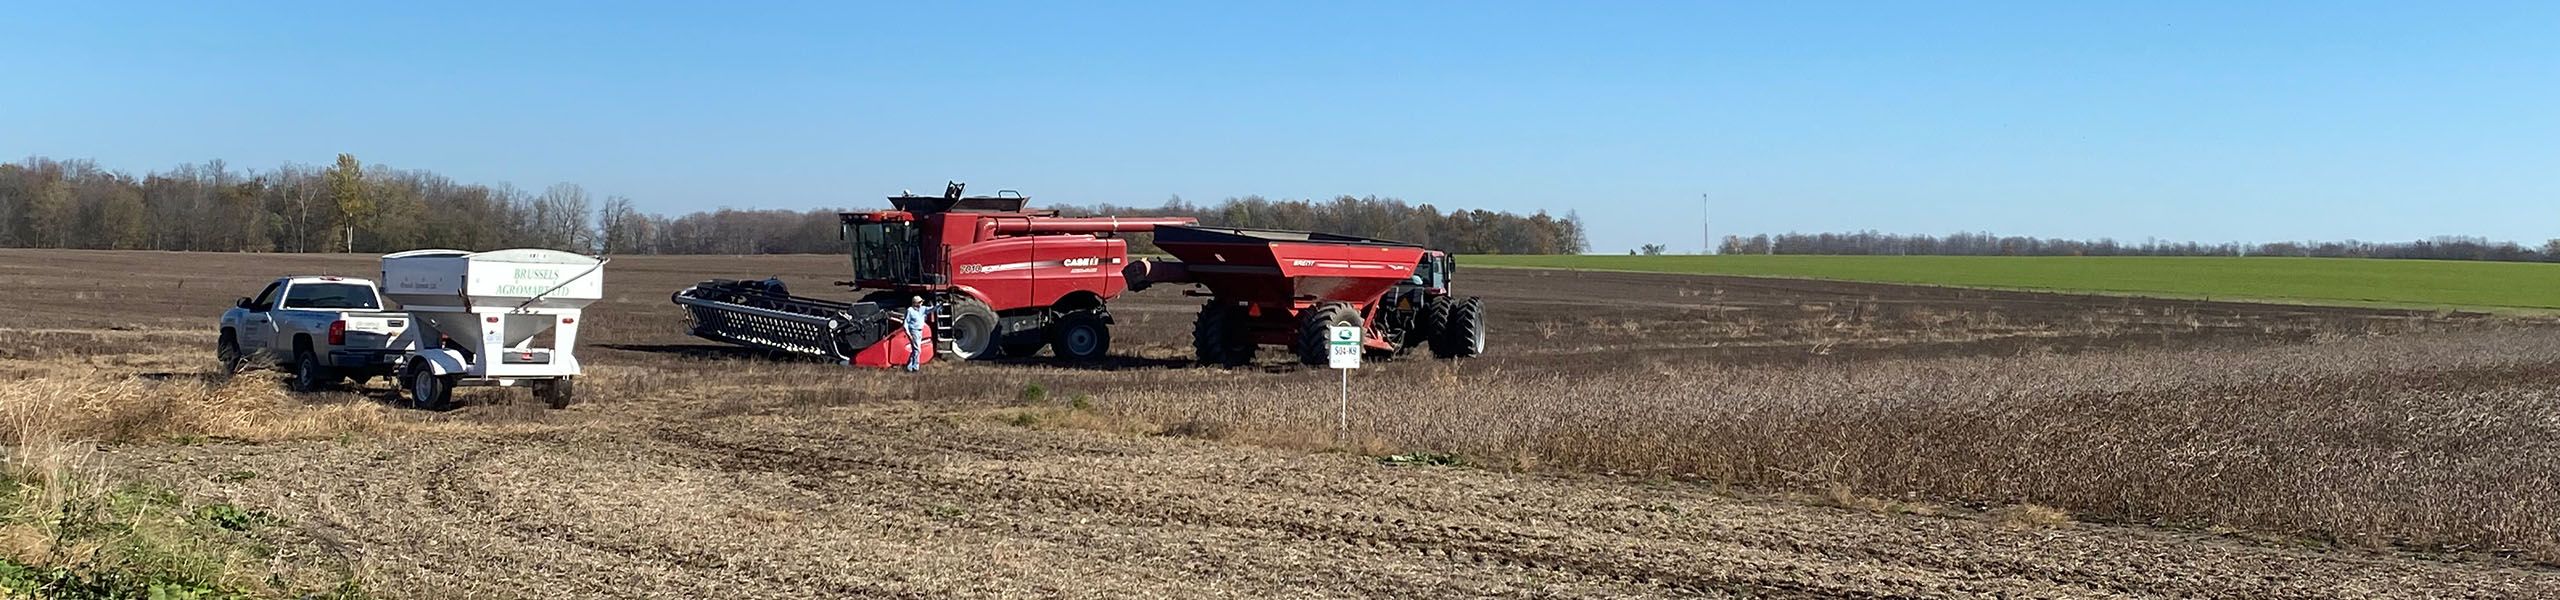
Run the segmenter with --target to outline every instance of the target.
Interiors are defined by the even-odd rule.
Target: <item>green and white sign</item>
[[[1356,369],[1360,367],[1362,355],[1361,328],[1356,326],[1334,326],[1329,328],[1329,339],[1328,344],[1330,369]]]

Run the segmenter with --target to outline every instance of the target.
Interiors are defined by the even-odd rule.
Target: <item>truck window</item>
[[[318,309],[350,309],[371,310],[379,308],[375,292],[367,286],[340,283],[303,283],[293,285],[288,289],[285,308]]]
[[[259,293],[250,303],[250,309],[260,311],[272,309],[276,293],[283,282],[273,282]]]

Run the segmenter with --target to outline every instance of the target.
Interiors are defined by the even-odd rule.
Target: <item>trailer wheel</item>
[[[982,303],[964,296],[959,296],[950,302],[949,313],[951,317],[952,355],[957,359],[968,360],[992,358],[996,349],[996,333],[998,321],[994,312]]]
[[[1432,339],[1432,350],[1435,356],[1442,358],[1465,358],[1477,356],[1483,352],[1486,342],[1486,324],[1481,299],[1472,297],[1452,303],[1447,323],[1442,331]]]
[[[1090,361],[1102,359],[1109,353],[1111,338],[1108,324],[1099,316],[1090,311],[1076,311],[1063,316],[1051,326],[1052,348],[1057,359],[1072,361]]]
[[[445,410],[450,406],[455,385],[455,378],[448,376],[439,376],[420,368],[413,368],[401,377],[409,394],[411,407],[422,410]]]
[[[1312,307],[1302,314],[1296,349],[1302,362],[1309,365],[1326,365],[1329,361],[1328,348],[1330,328],[1336,326],[1358,326],[1362,325],[1360,313],[1351,304],[1340,302],[1327,302]]]
[[[308,347],[296,350],[294,373],[291,390],[298,393],[313,393],[323,391],[339,384],[343,379],[342,375],[320,363],[315,354]]]
[[[534,390],[536,396],[544,401],[551,409],[564,409],[576,403],[574,377],[563,377],[558,379],[538,382]]]
[[[1193,335],[1196,359],[1202,364],[1229,367],[1241,366],[1251,362],[1255,349],[1248,343],[1242,343],[1242,316],[1232,304],[1213,300],[1204,305],[1196,317]]]

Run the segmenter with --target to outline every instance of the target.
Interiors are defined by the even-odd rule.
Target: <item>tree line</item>
[[[2477,237],[2445,236],[2406,242],[2366,242],[2362,241],[2241,243],[2208,244],[2149,240],[2136,244],[2109,239],[2081,240],[1996,235],[1989,233],[1960,233],[1944,236],[1891,234],[1868,231],[1849,233],[1789,233],[1780,235],[1726,236],[1719,246],[1720,254],[2034,256],[2267,256],[2507,261],[2560,261],[2560,239],[2553,239],[2537,247]]]
[[[530,246],[605,254],[720,254],[843,253],[836,208],[793,210],[723,208],[671,216],[641,212],[627,196],[595,197],[578,185],[563,183],[532,191],[505,184],[463,183],[429,171],[368,165],[343,153],[327,166],[289,164],[265,171],[238,169],[218,159],[136,176],[99,167],[94,161],[35,157],[0,166],[0,247],[73,248],[250,252],[390,252],[420,248],[488,249]],[[1341,197],[1329,201],[1272,200],[1249,195],[1205,208],[1177,200],[1152,208],[1062,206],[1062,213],[1195,217],[1210,225],[1314,230],[1417,242],[1461,253],[1574,253],[1587,248],[1579,219],[1475,210],[1440,211],[1431,205],[1412,206],[1395,199]],[[1153,248],[1139,235],[1131,244],[1141,251]]]

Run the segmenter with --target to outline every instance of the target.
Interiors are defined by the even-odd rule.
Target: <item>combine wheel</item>
[[[1110,349],[1111,338],[1108,324],[1094,311],[1080,310],[1066,314],[1050,326],[1053,353],[1058,359],[1072,361],[1091,361],[1103,359]]]
[[[1329,329],[1334,326],[1362,326],[1360,313],[1351,304],[1340,302],[1325,302],[1312,307],[1302,313],[1296,348],[1301,362],[1310,365],[1328,365]]]
[[[536,396],[544,401],[551,409],[564,409],[576,403],[574,377],[563,377],[558,379],[536,382],[534,389]]]
[[[955,296],[946,309],[950,317],[953,357],[963,360],[992,358],[997,350],[996,342],[998,321],[996,314],[984,304],[965,296]]]
[[[1201,364],[1229,367],[1241,366],[1253,361],[1254,347],[1243,338],[1244,316],[1230,303],[1212,300],[1202,307],[1195,321],[1194,336],[1195,355]]]
[[[1464,300],[1452,302],[1446,326],[1432,340],[1432,350],[1435,356],[1442,358],[1466,358],[1480,355],[1484,351],[1486,340],[1486,324],[1481,299],[1471,297]]]

